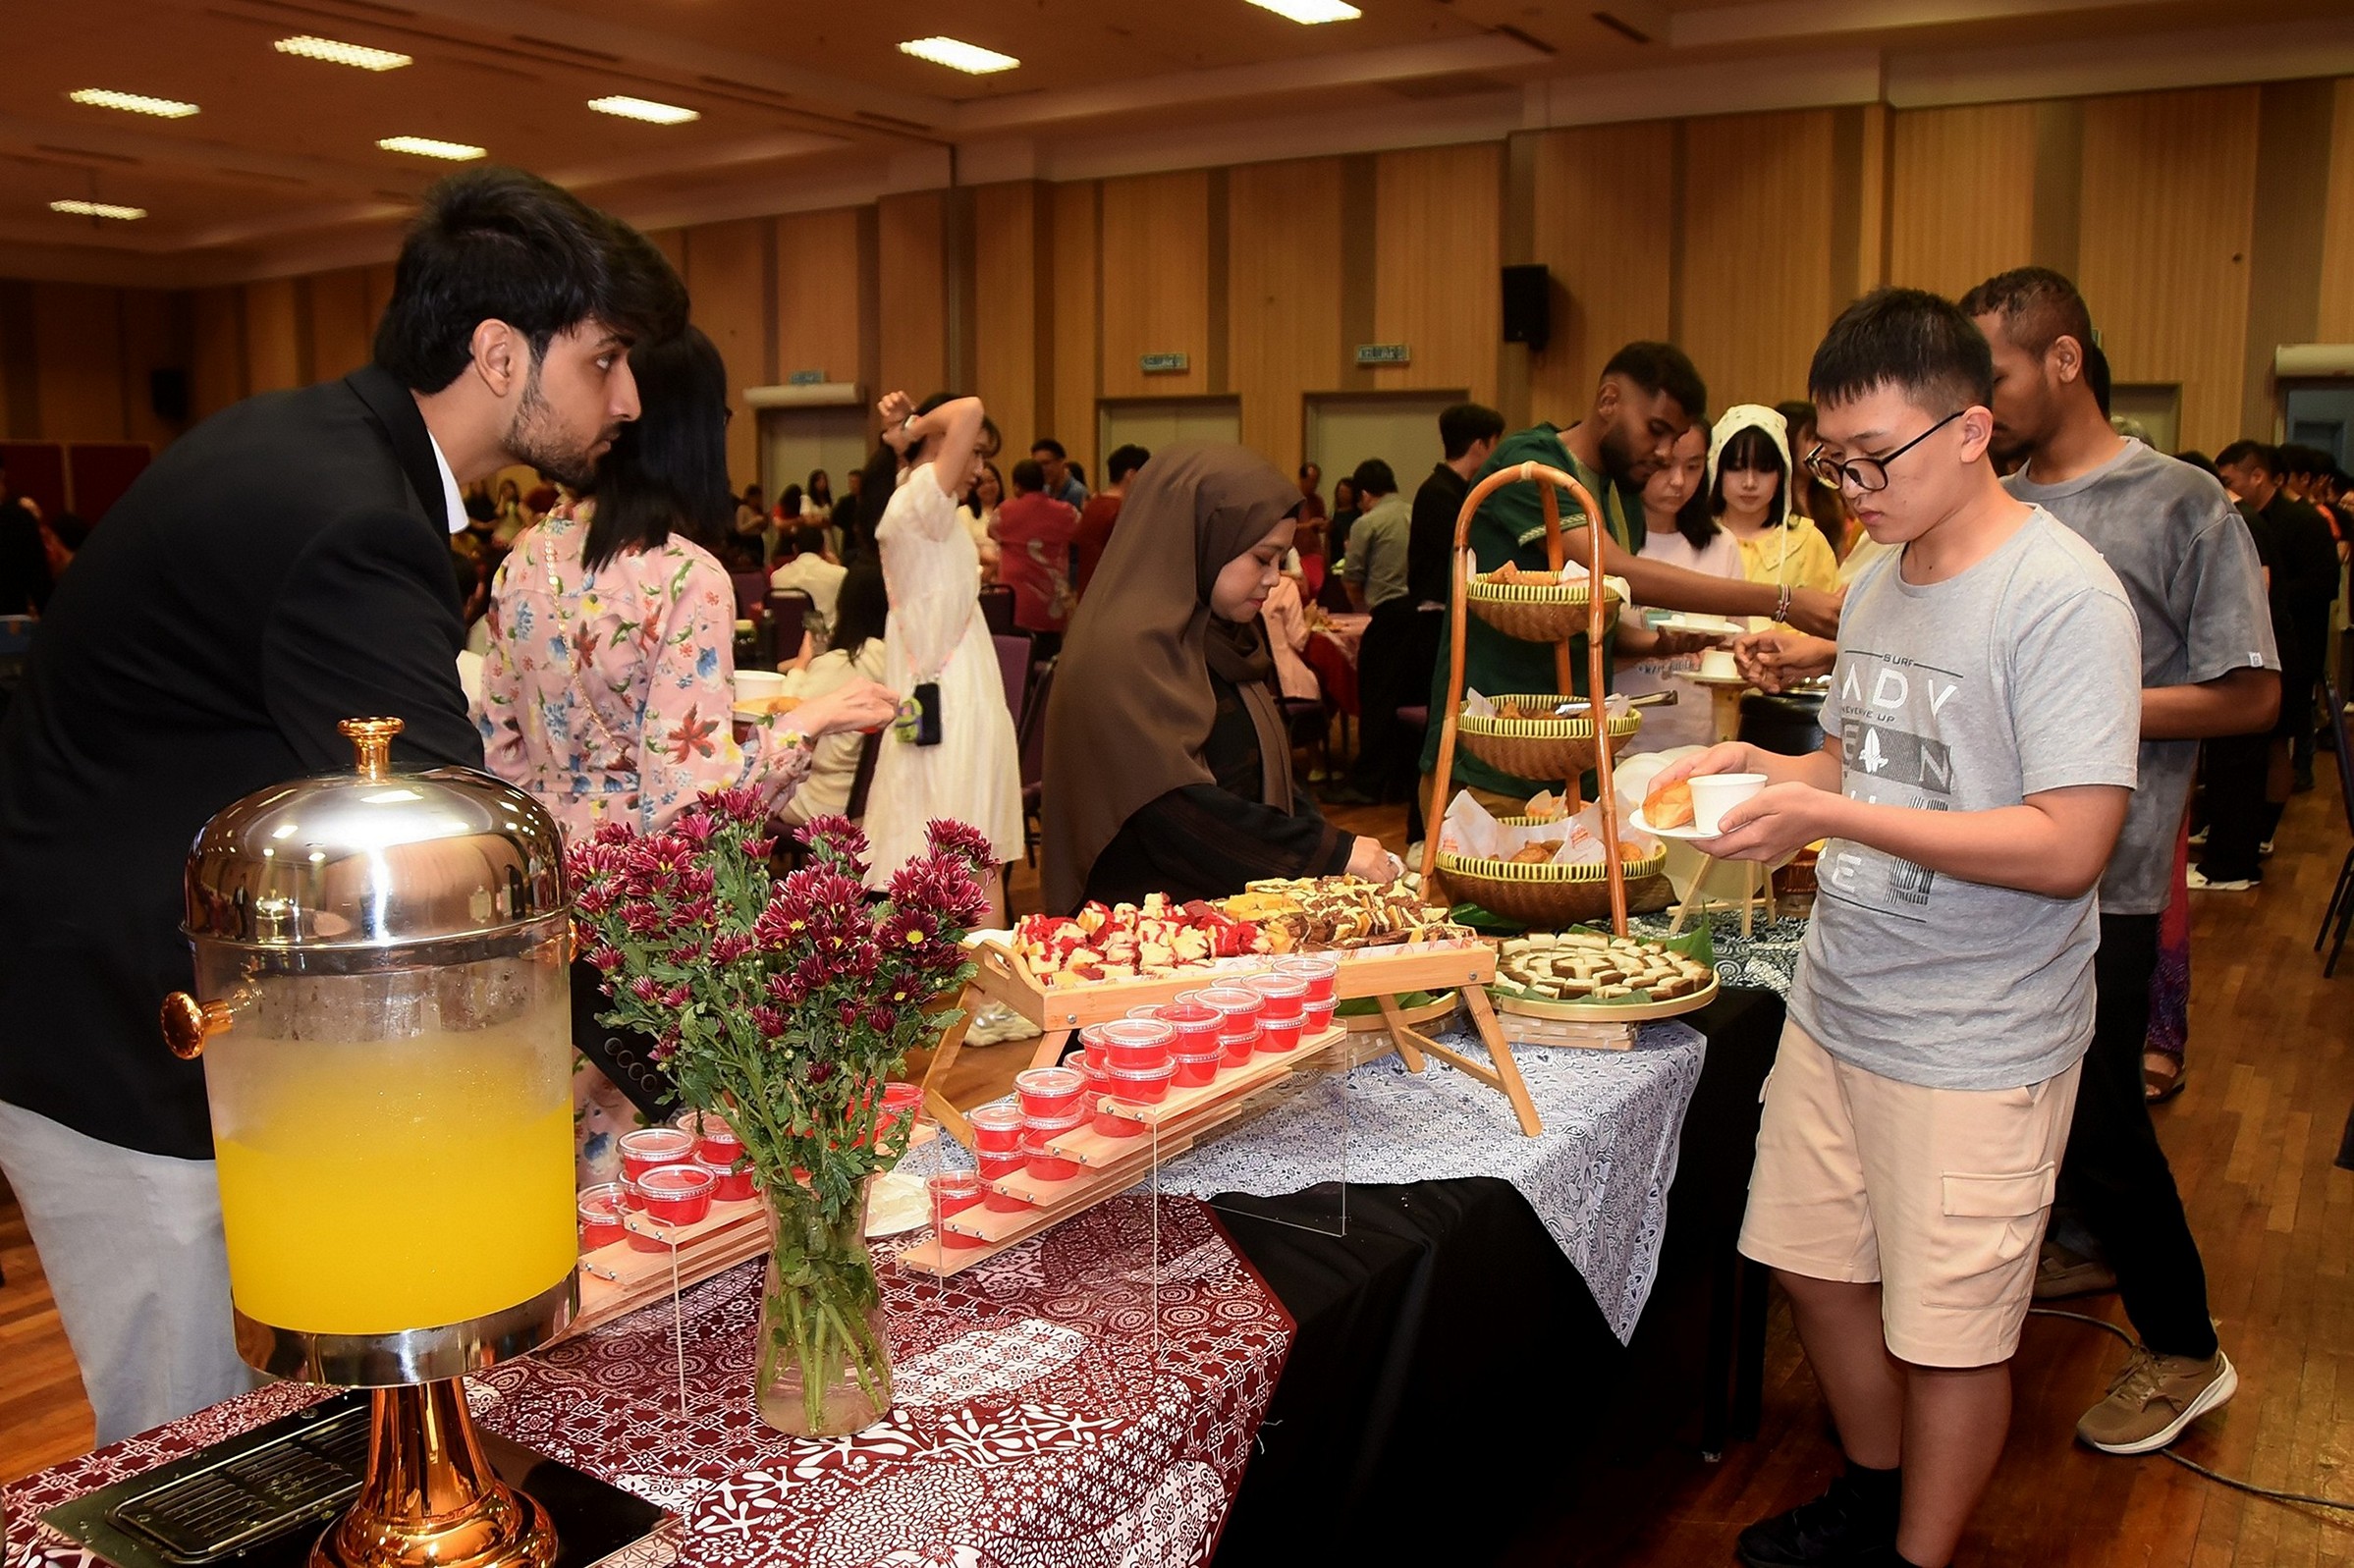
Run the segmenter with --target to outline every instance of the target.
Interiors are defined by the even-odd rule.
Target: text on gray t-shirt
[[[1915,585],[1901,579],[1902,552],[1868,566],[1846,598],[1823,730],[1841,744],[1844,793],[1855,799],[1922,810],[1979,812],[2021,804],[2027,795],[2074,785],[2134,785],[2140,689],[2138,632],[2122,587],[2095,550],[2039,509],[1989,557],[1946,580]],[[1955,879],[1851,840],[1832,838],[1819,856],[1817,903],[1790,997],[1791,1017],[1832,1054],[1883,1076],[1927,1087],[1982,1091],[2032,1085],[2062,1071],[2083,1053],[2093,1026],[2093,954],[2099,937],[2095,894],[2063,898]]]
[[[2199,684],[2243,668],[2280,669],[2255,545],[2247,527],[2218,482],[2203,471],[2129,439],[2120,454],[2086,474],[2052,486],[2029,483],[2023,471],[2004,482],[2015,498],[2043,507],[2099,551],[2119,579],[2139,622],[2144,687]],[[2100,891],[2103,913],[2146,915],[2162,912],[2171,896],[2173,852],[2199,752],[2197,739],[2142,741],[2137,790]]]

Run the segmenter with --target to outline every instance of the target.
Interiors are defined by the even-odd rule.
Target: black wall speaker
[[[1510,265],[1502,268],[1502,309],[1503,335],[1505,342],[1528,344],[1532,351],[1541,351],[1549,342],[1551,283],[1549,270],[1544,264]]]
[[[166,367],[151,370],[149,376],[150,407],[156,417],[170,423],[184,423],[189,416],[190,401],[187,371],[182,369]]]

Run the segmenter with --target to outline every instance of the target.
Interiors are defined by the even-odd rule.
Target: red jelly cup
[[[713,1172],[701,1165],[668,1164],[651,1169],[637,1181],[647,1217],[670,1226],[689,1226],[707,1217],[717,1185]]]
[[[619,1183],[607,1183],[585,1189],[579,1193],[576,1206],[579,1224],[580,1250],[585,1253],[623,1241],[627,1233],[624,1216],[626,1203],[623,1186]]]
[[[1112,1098],[1133,1105],[1156,1105],[1165,1101],[1177,1069],[1177,1061],[1172,1056],[1155,1070],[1145,1073],[1129,1073],[1116,1066],[1110,1069]]]
[[[1017,1105],[999,1102],[977,1108],[968,1118],[976,1151],[997,1154],[1016,1153],[1025,1114]]]
[[[1156,1072],[1169,1064],[1176,1031],[1173,1025],[1161,1020],[1125,1020],[1105,1025],[1094,1049],[1098,1058],[1111,1073],[1145,1074]]]
[[[1076,1111],[1085,1087],[1085,1079],[1077,1069],[1064,1066],[1030,1068],[1016,1074],[1014,1081],[1024,1115],[1053,1120]]]
[[[1261,1032],[1254,1029],[1248,1033],[1218,1036],[1222,1062],[1229,1067],[1246,1065],[1257,1052]]]
[[[976,1158],[979,1167],[979,1180],[984,1184],[983,1205],[986,1210],[997,1213],[1019,1213],[1032,1207],[1025,1199],[996,1191],[993,1183],[1023,1172],[1027,1158],[1017,1150],[1008,1154],[978,1154]]]
[[[1261,1020],[1257,1049],[1261,1054],[1281,1054],[1295,1050],[1300,1042],[1303,1020],[1300,1015],[1282,1019],[1270,1018]]]
[[[1073,1117],[1068,1125],[1053,1128],[1033,1127],[1024,1132],[1023,1145],[1027,1173],[1032,1179],[1050,1182],[1069,1180],[1078,1174],[1079,1166],[1075,1160],[1049,1152],[1049,1146],[1058,1135],[1075,1130],[1084,1117]]]
[[[1178,1053],[1174,1054],[1175,1072],[1171,1087],[1179,1089],[1201,1087],[1209,1085],[1228,1058],[1223,1050],[1214,1050],[1206,1054]]]
[[[916,1113],[924,1095],[920,1084],[892,1080],[884,1086],[876,1135],[878,1141],[889,1137],[894,1133],[899,1122]]]
[[[697,1139],[693,1158],[703,1163],[721,1166],[733,1165],[743,1151],[742,1141],[717,1112],[689,1109],[680,1112],[670,1124],[687,1132]]]
[[[696,1141],[694,1136],[684,1129],[662,1126],[631,1129],[622,1134],[617,1141],[625,1176],[633,1182],[656,1168],[687,1162],[694,1157]]]
[[[978,1174],[971,1171],[952,1171],[934,1174],[927,1179],[939,1246],[947,1249],[967,1250],[987,1245],[981,1238],[951,1229],[940,1222],[952,1216],[983,1203],[983,1192]]]
[[[1311,1038],[1328,1030],[1332,1027],[1336,1003],[1331,998],[1320,1000],[1310,1000],[1304,1009],[1302,1028],[1303,1035]]]
[[[1243,1022],[1255,1023],[1264,1010],[1265,999],[1246,984],[1209,988],[1199,994],[1196,1000],[1219,1011],[1226,1019],[1225,1032],[1231,1034],[1238,1031]]]
[[[1262,1023],[1272,1019],[1296,1017],[1302,1012],[1307,984],[1303,979],[1279,972],[1251,977],[1247,985],[1263,998]]]
[[[1276,966],[1278,974],[1299,979],[1305,984],[1305,999],[1310,1002],[1335,1000],[1339,960],[1328,956],[1303,956],[1288,959]]]
[[[1163,1012],[1163,1004],[1143,1004],[1128,1009],[1124,1015],[1126,1020],[1159,1020]]]
[[[718,1202],[739,1202],[748,1200],[755,1196],[754,1174],[748,1164],[739,1167],[724,1166],[700,1161],[699,1167],[712,1173],[717,1183],[712,1197]]]

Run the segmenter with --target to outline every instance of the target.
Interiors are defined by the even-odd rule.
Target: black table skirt
[[[1610,1499],[1588,1496],[1593,1469],[1678,1442],[1719,1446],[1733,1342],[1734,1248],[1753,1155],[1760,1095],[1783,1018],[1780,999],[1769,992],[1731,991],[1689,1020],[1709,1038],[1703,1072],[1686,1117],[1656,1284],[1631,1345],[1620,1346],[1580,1276],[1517,1190],[1498,1177],[1348,1188],[1345,1237],[1333,1235],[1341,1194],[1329,1186],[1273,1199],[1229,1194],[1214,1200],[1232,1237],[1297,1321],[1298,1335],[1220,1544],[1218,1568],[1338,1560],[1371,1563],[1558,1562]]]

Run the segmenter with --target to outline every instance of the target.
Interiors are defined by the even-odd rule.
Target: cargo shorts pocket
[[[1943,1178],[1943,1210],[1929,1253],[1930,1270],[1921,1294],[1926,1305],[1959,1308],[1989,1308],[2031,1286],[2035,1248],[2055,1190],[2056,1164],[2047,1163],[2032,1170],[2009,1174],[1945,1174]]]

